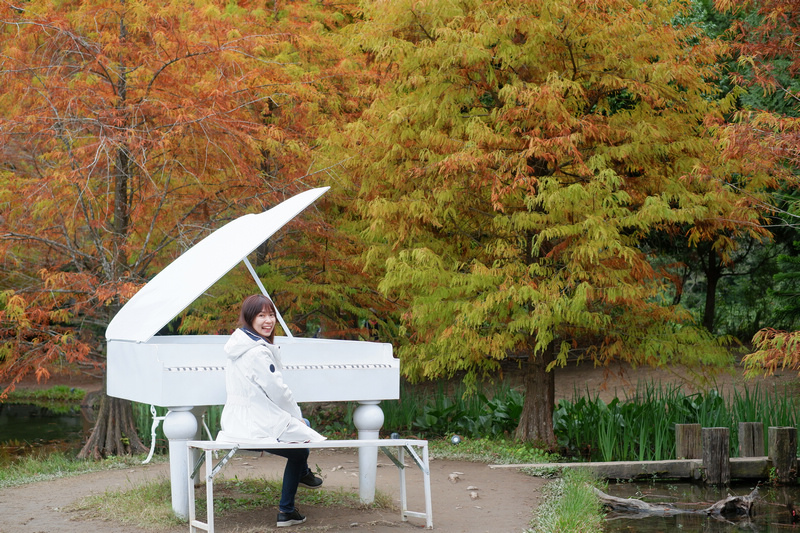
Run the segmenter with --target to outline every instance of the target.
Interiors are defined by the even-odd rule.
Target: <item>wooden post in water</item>
[[[701,424],[675,424],[676,438],[676,459],[698,459],[702,458],[702,449]]]
[[[706,483],[714,485],[728,484],[730,480],[730,445],[729,428],[725,427],[716,427],[712,428],[702,428],[702,457]]]
[[[739,457],[761,457],[765,456],[764,449],[764,427],[762,422],[740,422],[738,426]]]
[[[797,476],[796,467],[797,445],[797,431],[795,427],[768,427],[768,455],[775,470],[776,480],[780,483],[789,483],[795,481]]]

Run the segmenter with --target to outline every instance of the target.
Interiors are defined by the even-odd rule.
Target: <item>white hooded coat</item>
[[[254,333],[236,329],[224,347],[228,357],[226,372],[227,399],[221,415],[221,430],[217,437],[218,441],[242,443],[246,441],[287,442],[318,442],[326,439],[308,426],[303,419],[301,411],[289,388],[284,382],[281,374],[282,366],[278,350]]]

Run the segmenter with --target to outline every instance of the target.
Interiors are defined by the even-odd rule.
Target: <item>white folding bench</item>
[[[188,462],[189,517],[190,533],[195,533],[200,530],[214,533],[214,517],[213,484],[214,477],[239,450],[257,450],[307,448],[311,449],[322,448],[348,448],[377,447],[385,453],[399,469],[401,501],[401,519],[406,522],[409,517],[426,518],[426,529],[433,529],[428,444],[427,440],[403,439],[357,439],[355,440],[329,440],[313,443],[252,443],[242,444],[212,441],[192,440],[187,442],[189,457],[193,448],[202,451],[196,463]],[[404,460],[406,452],[411,456],[423,474],[425,512],[408,511],[407,504],[405,468]],[[206,523],[197,519],[194,486],[194,479],[205,462],[206,501],[207,511]],[[228,450],[227,454],[214,466],[214,451]],[[396,448],[397,456],[392,452],[392,448]],[[414,448],[422,450],[420,454]]]

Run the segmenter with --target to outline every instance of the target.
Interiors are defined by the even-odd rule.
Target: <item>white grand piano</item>
[[[173,511],[180,517],[188,517],[188,489],[185,480],[188,460],[186,442],[199,437],[199,418],[207,406],[224,404],[226,399],[224,371],[227,359],[223,349],[228,335],[194,335],[156,336],[157,332],[241,261],[246,265],[261,293],[269,295],[246,257],[326,191],[326,187],[303,192],[262,213],[245,215],[216,230],[184,253],[152,279],[121,308],[107,327],[107,392],[110,396],[168,408],[163,428],[168,439]],[[383,399],[399,399],[399,361],[393,357],[391,344],[370,342],[293,337],[279,313],[278,320],[287,336],[275,338],[285,367],[284,377],[298,402],[356,401],[360,404],[353,415],[360,439],[378,439],[384,416],[378,404]],[[360,448],[359,453],[360,497],[366,504],[374,500],[378,448]]]

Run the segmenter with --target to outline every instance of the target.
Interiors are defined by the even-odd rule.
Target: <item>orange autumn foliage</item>
[[[324,36],[349,16],[348,6],[328,8],[304,1],[283,5],[249,1],[172,2],[100,0],[36,1],[0,4],[0,336],[0,381],[11,386],[30,373],[44,380],[55,370],[102,367],[105,327],[113,313],[153,275],[203,236],[233,218],[266,209],[296,193],[325,182],[329,176],[313,162],[317,136],[359,109],[359,102],[348,92],[349,72],[355,69]],[[358,271],[333,250],[322,257],[327,240],[341,240],[312,212],[292,227],[304,238],[277,236],[270,244],[282,254],[260,253],[260,261],[274,260],[276,265],[302,248],[290,265],[297,295],[308,272],[318,272],[320,262],[344,261],[349,269]],[[220,316],[193,321],[194,332],[216,331],[226,324]],[[343,200],[335,191],[325,202],[334,206]]]

